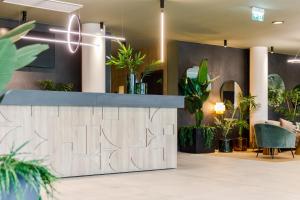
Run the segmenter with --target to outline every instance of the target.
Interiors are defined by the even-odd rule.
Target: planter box
[[[211,153],[215,152],[215,139],[213,139],[211,147],[207,147],[207,146],[205,143],[205,133],[204,135],[201,131],[201,129],[196,129],[196,127],[193,131],[192,137],[193,143],[192,145],[187,144],[184,146],[179,145],[179,149],[181,152],[192,153]]]
[[[21,199],[24,200],[39,200],[39,194],[29,185],[28,185],[24,179],[19,177],[19,181],[22,189],[23,191],[23,196],[21,196]],[[12,185],[10,191],[11,192],[5,194],[1,194],[0,197],[1,200],[17,200],[16,194],[14,190],[12,189]]]

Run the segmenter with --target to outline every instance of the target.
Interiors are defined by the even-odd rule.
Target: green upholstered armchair
[[[255,128],[256,142],[259,149],[263,148],[267,148],[271,149],[271,155],[273,159],[274,157],[274,149],[290,149],[293,156],[294,158],[294,154],[292,150],[294,147],[295,149],[296,134],[289,131],[288,130],[281,127],[269,124],[255,124],[254,127]],[[258,150],[257,155],[257,157],[259,152]]]

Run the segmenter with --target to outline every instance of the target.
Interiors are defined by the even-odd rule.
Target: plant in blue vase
[[[121,43],[119,43],[119,48],[116,56],[111,55],[107,57],[107,62],[105,63],[109,66],[113,66],[117,68],[118,69],[125,69],[128,71],[127,84],[127,93],[132,94],[141,93],[137,91],[137,87],[141,86],[146,87],[143,84],[139,84],[140,82],[139,82],[137,77],[139,69],[144,65],[145,65],[145,62],[146,54],[144,54],[140,51],[134,51],[134,49],[129,45],[127,46]],[[154,68],[155,67],[159,65],[161,63],[158,61],[153,61],[153,62],[147,65],[146,65],[144,73],[145,73],[145,76],[150,74]],[[142,83],[143,79],[144,78],[141,78],[141,83]]]

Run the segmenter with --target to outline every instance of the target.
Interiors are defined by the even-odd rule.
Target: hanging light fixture
[[[274,54],[274,48],[275,47],[271,46],[270,51],[271,54]]]
[[[165,2],[164,0],[160,0],[160,10],[161,8],[160,17],[160,61],[163,62],[164,62],[165,57],[164,53],[165,55],[165,48],[164,50],[165,46],[164,47],[165,43],[164,44],[165,37],[165,32],[164,27],[165,29],[164,20],[165,22],[164,15],[164,10]]]
[[[224,40],[224,48],[227,48],[227,40]]]
[[[108,35],[100,36],[96,34],[84,33],[81,32],[81,25],[79,17],[77,15],[73,14],[70,18],[68,23],[67,30],[56,29],[52,28],[49,29],[50,32],[65,34],[67,35],[67,40],[60,40],[48,38],[34,37],[27,36],[23,36],[22,39],[28,40],[45,42],[54,43],[67,44],[69,51],[73,54],[77,52],[79,48],[79,46],[98,47],[100,45],[89,43],[83,43],[81,42],[82,36],[93,37],[101,37],[115,41],[125,41],[126,39],[122,37],[110,36]],[[72,36],[75,36],[73,35],[78,36],[76,41],[72,41]],[[73,31],[71,27],[78,27],[78,31]],[[104,31],[104,22],[102,25]],[[101,28],[101,22],[100,24],[100,30]]]
[[[103,32],[104,30],[104,22],[100,22],[100,31]]]

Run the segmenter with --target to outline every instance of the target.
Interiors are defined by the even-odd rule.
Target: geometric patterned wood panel
[[[61,177],[81,176],[88,175],[116,173],[162,169],[177,168],[177,108],[126,108],[122,107],[118,108],[112,107],[67,107],[55,106],[51,107],[31,106],[0,106],[0,154],[5,154],[14,146],[16,147],[27,141],[31,141],[23,150],[24,153],[30,153],[30,156],[25,154],[24,158],[30,158],[45,159],[47,164]]]

